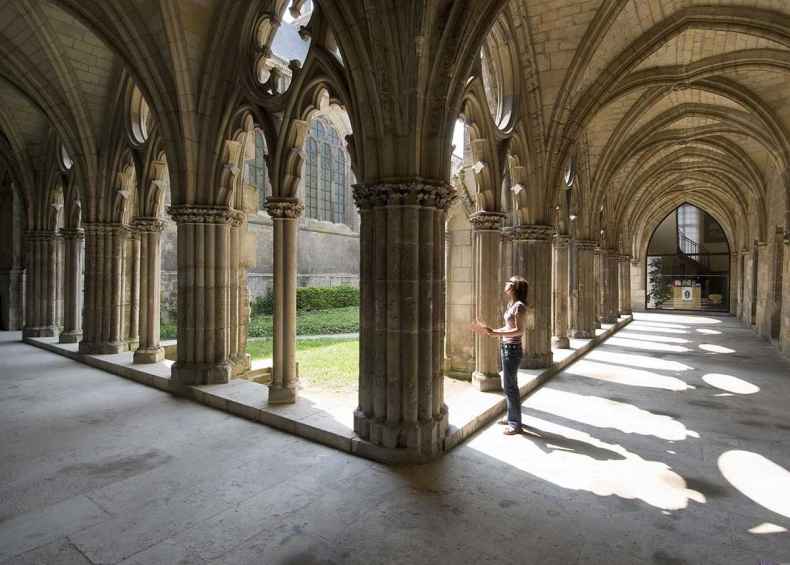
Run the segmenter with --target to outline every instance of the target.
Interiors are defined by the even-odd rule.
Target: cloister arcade
[[[352,2],[325,0],[106,2],[98,0],[0,1],[0,324],[29,338],[55,336],[87,355],[133,351],[135,364],[158,363],[164,355],[159,336],[162,231],[166,219],[177,225],[177,356],[170,379],[180,386],[224,383],[249,371],[247,271],[255,264],[255,242],[247,234],[249,217],[265,207],[273,227],[274,353],[268,403],[293,403],[299,394],[295,352],[298,222],[303,213],[341,220],[356,213],[338,196],[298,189],[313,170],[304,166],[320,135],[338,152],[321,157],[340,183],[353,182],[353,200],[359,214],[360,358],[354,432],[373,449],[400,452],[399,459],[423,461],[442,454],[449,421],[443,386],[445,375],[468,379],[485,392],[499,388],[497,344],[466,331],[474,318],[493,321],[502,316],[502,282],[515,273],[528,279],[532,322],[525,332],[524,368],[545,368],[554,362],[552,348],[568,348],[570,338],[594,338],[596,328],[648,307],[648,246],[661,221],[681,206],[692,205],[716,220],[728,243],[728,310],[787,355],[790,350],[790,176],[790,4],[768,0],[722,0],[702,6],[690,0],[620,1],[429,0]]]

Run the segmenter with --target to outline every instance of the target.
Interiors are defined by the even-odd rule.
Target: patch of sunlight
[[[698,347],[703,350],[714,353],[735,353],[735,350],[723,346],[712,344],[700,344]]]
[[[731,393],[730,393],[721,393],[713,395],[716,397],[731,397],[735,395]]]
[[[661,322],[652,322],[637,318],[629,326],[636,324],[647,327],[667,328],[676,329],[688,329],[688,326],[682,325],[665,323]]]
[[[718,335],[722,334],[722,332],[718,330],[709,329],[705,328],[699,328],[701,329],[696,329],[696,332],[703,334],[710,335]]]
[[[761,390],[758,386],[736,377],[724,374],[711,373],[703,376],[703,381],[714,387],[731,393],[748,395],[756,393]]]
[[[763,456],[753,452],[738,450],[731,450],[722,454],[717,461],[719,469],[727,481],[744,495],[759,505],[786,518],[790,518],[790,472]]]
[[[503,436],[498,429],[491,429],[476,436],[468,443],[469,447],[550,483],[571,490],[585,491],[600,496],[616,496],[629,500],[639,500],[657,509],[676,510],[687,508],[690,499],[701,504],[706,502],[704,495],[687,487],[686,480],[663,462],[646,460],[619,445],[606,443],[584,432],[537,418],[524,416],[524,424],[529,427],[527,433],[515,438]]]
[[[649,369],[673,371],[683,371],[692,370],[692,367],[678,362],[665,360],[648,356],[635,354],[617,353],[608,351],[604,348],[591,350],[584,358],[599,361]]]
[[[683,423],[669,416],[654,414],[631,404],[593,396],[581,395],[544,386],[524,401],[526,407],[599,428],[616,429],[628,434],[632,433],[647,436],[652,436],[667,440],[684,440],[688,437],[699,438],[699,433],[687,429]]]
[[[606,340],[606,345],[613,345],[643,350],[665,352],[671,352],[682,353],[690,351],[687,347],[675,345],[631,339],[621,338],[618,334]]]
[[[770,534],[787,532],[788,530],[781,526],[771,523],[763,523],[748,530],[751,534]]]
[[[592,361],[585,358],[573,364],[568,370],[572,374],[618,384],[676,391],[682,391],[696,388],[677,378],[665,376],[654,372]]]
[[[676,334],[690,334],[688,330],[646,325],[644,325],[640,322],[633,322],[626,327],[627,331],[647,332]]]
[[[618,332],[618,336],[624,337],[630,339],[638,339],[646,341],[665,343],[689,343],[688,339],[667,336],[642,333],[631,332],[629,327]]]
[[[641,322],[646,321],[654,322],[655,321],[660,321],[679,324],[690,324],[694,325],[709,324],[722,324],[721,320],[713,318],[698,316],[670,314],[651,314],[642,314],[638,316],[637,320]]]

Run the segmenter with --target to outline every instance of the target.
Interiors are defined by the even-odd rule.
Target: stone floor
[[[785,439],[790,428],[790,363],[733,318],[645,314],[531,396],[524,406],[525,436],[503,437],[496,424],[482,431],[438,462],[418,467],[386,467],[111,375],[16,341],[19,334],[0,334],[0,563],[253,564],[505,563],[510,564],[751,564],[790,561],[790,446]]]

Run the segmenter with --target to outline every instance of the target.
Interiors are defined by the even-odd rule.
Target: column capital
[[[632,256],[629,254],[622,254],[618,255],[618,261],[623,263],[628,262],[630,261]]]
[[[137,217],[132,221],[131,228],[136,231],[143,233],[162,232],[164,229],[164,222],[158,218],[150,217]]]
[[[447,210],[457,195],[455,188],[450,184],[445,182],[431,183],[419,180],[409,182],[357,184],[353,186],[353,195],[357,206],[362,210],[385,206],[418,206],[435,208],[441,210]]]
[[[167,211],[177,224],[230,224],[237,220],[238,212],[226,206],[200,205],[180,205],[178,206],[170,206]]]
[[[594,251],[597,246],[597,242],[593,240],[576,239],[578,240],[574,240],[575,245],[577,249],[581,250],[585,250]]]
[[[472,214],[469,219],[474,231],[499,231],[503,223],[505,217],[505,213],[496,212],[480,211]]]
[[[267,212],[272,219],[297,219],[303,212],[304,206],[298,199],[292,198],[267,198],[266,208]]]
[[[61,229],[60,234],[64,240],[81,240],[85,238],[85,233],[83,229],[79,228],[73,229]]]
[[[501,237],[503,241],[512,241],[513,239],[513,231],[511,226],[506,226],[501,228]]]
[[[57,231],[51,230],[29,230],[24,233],[24,238],[28,241],[49,241],[55,239],[58,235]]]
[[[110,223],[93,222],[89,223],[83,223],[83,230],[85,234],[98,235],[116,233],[127,233],[131,231],[130,227],[124,224],[118,223]]]
[[[546,225],[521,225],[513,227],[513,236],[514,240],[527,241],[543,241],[547,242],[551,240],[554,234],[554,227]]]
[[[555,234],[553,237],[553,245],[557,248],[568,248],[570,241],[570,236],[563,234]]]

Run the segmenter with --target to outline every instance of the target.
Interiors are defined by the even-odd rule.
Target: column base
[[[489,374],[476,371],[472,373],[472,383],[482,392],[501,391],[502,389],[501,378],[499,374]]]
[[[578,329],[571,331],[571,337],[574,339],[591,339],[595,337],[595,330],[584,330]]]
[[[602,329],[601,323],[600,320],[596,320],[594,323],[594,328],[597,329]]]
[[[269,386],[268,395],[268,404],[291,404],[296,402],[296,388],[289,388]]]
[[[531,369],[548,368],[553,365],[553,356],[551,352],[543,353],[533,353],[525,352],[520,365],[520,369]]]
[[[80,354],[92,354],[97,355],[112,354],[116,354],[128,351],[128,344],[125,342],[90,343],[84,341],[80,341],[78,350]]]
[[[24,327],[22,331],[23,338],[55,337],[58,335],[58,331],[57,327],[53,326],[40,326],[38,327]]]
[[[393,424],[370,418],[357,409],[354,415],[354,429],[361,440],[357,440],[354,451],[379,461],[387,463],[417,463],[431,461],[444,453],[444,442],[448,428],[448,416],[447,409],[445,405],[440,416],[431,420],[412,423],[401,422]]]
[[[242,375],[247,372],[251,370],[251,356],[246,353],[231,357],[232,371],[232,375],[235,377]]]
[[[600,318],[600,323],[605,324],[613,324],[617,323],[618,319],[617,316],[605,316]]]
[[[180,385],[189,386],[217,384],[225,384],[230,381],[232,374],[232,369],[231,364],[227,362],[216,364],[183,364],[176,362],[171,369],[171,377],[174,382]]]
[[[623,316],[629,316],[633,315],[633,314],[632,310],[628,309],[630,310],[625,310],[620,314]]]
[[[570,349],[570,342],[568,337],[555,337],[552,341],[553,347],[560,349]]]
[[[79,343],[81,340],[83,335],[81,331],[77,332],[64,332],[60,334],[59,339],[59,343]]]
[[[159,348],[143,349],[138,349],[134,352],[133,361],[134,364],[148,364],[160,362],[165,358],[165,352],[163,347],[157,347]]]

